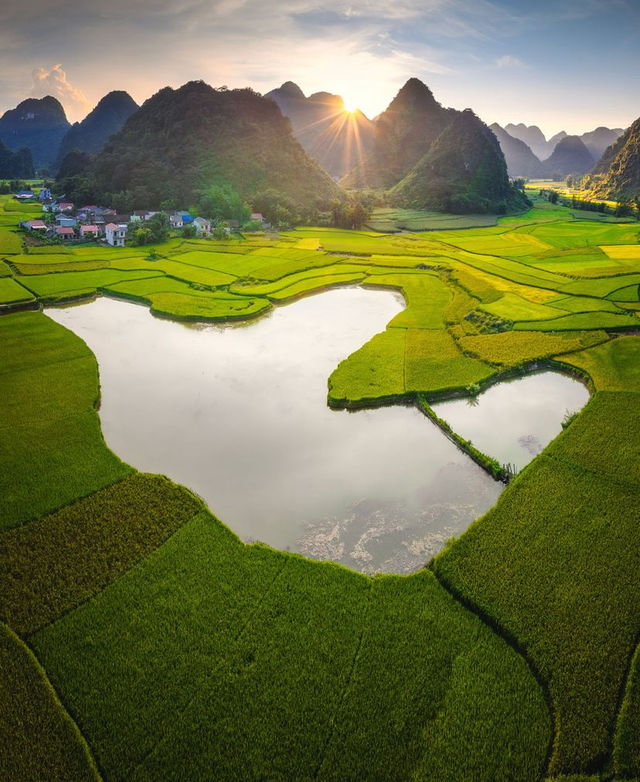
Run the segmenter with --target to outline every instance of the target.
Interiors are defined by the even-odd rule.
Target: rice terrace
[[[538,198],[532,209],[488,227],[392,234],[311,228],[218,241],[177,240],[149,249],[22,247],[15,233],[13,204],[5,197],[2,221],[2,498],[0,593],[5,677],[3,708],[15,742],[4,777],[18,779],[46,766],[56,778],[155,779],[239,778],[330,779],[386,778],[479,779],[596,778],[599,768],[628,779],[638,772],[638,654],[638,529],[640,349],[638,338],[640,251],[638,223],[575,219],[571,211]],[[555,440],[508,484],[493,508],[413,575],[369,575],[239,539],[193,493],[163,477],[137,472],[107,449],[100,431],[98,364],[82,340],[37,309],[104,296],[140,302],[164,318],[225,323],[254,318],[294,299],[344,285],[400,291],[407,305],[382,330],[335,367],[328,379],[328,405],[351,408],[412,403],[435,417],[430,405],[459,394],[469,397],[497,380],[551,368],[579,378],[592,391],[589,403]],[[501,468],[490,455],[474,454],[489,471]]]
[[[640,109],[638,101],[639,2],[468,0],[309,2],[111,0],[107,8],[69,0],[0,3],[0,782],[640,782]]]

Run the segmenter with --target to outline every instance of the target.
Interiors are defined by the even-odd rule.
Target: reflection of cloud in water
[[[413,502],[407,501],[376,502],[364,499],[350,506],[344,519],[331,518],[308,524],[304,534],[297,540],[299,552],[314,558],[333,560],[367,573],[382,572],[408,573],[423,567],[444,545],[450,537],[461,533],[476,518],[488,509],[495,501],[500,492],[500,485],[487,485],[477,471],[455,462],[441,468],[430,482],[417,492]]]

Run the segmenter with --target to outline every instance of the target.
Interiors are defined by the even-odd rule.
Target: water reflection
[[[567,413],[579,411],[588,401],[588,391],[583,384],[565,375],[554,372],[541,372],[521,378],[496,384],[474,398],[474,405],[470,407],[467,400],[459,399],[432,405],[437,415],[448,423],[462,437],[470,440],[477,449],[505,464],[510,463],[520,470],[538,454],[562,429],[562,422]]]
[[[273,546],[339,562],[364,571],[408,572],[421,566],[453,535],[461,533],[471,521],[494,504],[502,488],[455,447],[426,417],[413,407],[394,406],[356,412],[332,411],[326,405],[327,379],[337,363],[378,332],[404,306],[401,298],[390,292],[350,288],[331,291],[276,309],[267,317],[242,327],[190,326],[152,317],[146,308],[105,298],[78,307],[47,309],[47,314],[82,337],[94,352],[100,365],[102,401],[100,413],[106,442],[122,458],[140,470],[163,473],[198,492],[216,514],[245,540],[262,540]]]

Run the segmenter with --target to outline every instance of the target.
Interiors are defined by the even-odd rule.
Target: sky
[[[111,0],[107,3],[66,0],[2,0],[0,7],[0,112],[13,107],[24,98],[51,94],[61,100],[71,121],[81,119],[108,91],[124,88],[140,103],[167,84],[175,88],[192,79],[202,79],[213,86],[251,87],[263,94],[290,79],[306,92],[327,91],[342,94],[348,109],[360,108],[371,118],[382,111],[407,79],[415,75],[429,85],[443,106],[473,109],[486,122],[537,124],[548,137],[560,130],[578,134],[600,125],[625,128],[640,115],[640,0],[347,0],[319,5],[313,0]]]

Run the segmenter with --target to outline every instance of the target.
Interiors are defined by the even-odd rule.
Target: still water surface
[[[461,533],[471,521],[494,504],[502,488],[462,453],[415,407],[396,406],[355,412],[332,411],[326,406],[327,379],[338,363],[379,331],[404,307],[402,298],[391,292],[346,288],[326,292],[274,310],[269,316],[244,326],[188,325],[154,318],[145,307],[106,298],[75,307],[48,309],[46,314],[78,334],[96,355],[100,367],[102,427],[107,444],[123,459],[142,471],[163,473],[201,495],[212,511],[246,541],[261,540],[275,547],[340,562],[362,571],[408,572],[422,566],[453,535]],[[503,461],[516,461],[515,456],[501,457],[497,450],[517,432],[532,436],[542,447],[558,430],[568,403],[561,397],[564,387],[580,384],[555,374],[558,397],[549,404],[556,412],[557,426],[539,430],[537,410],[516,403],[523,396],[516,383],[504,384],[509,413],[489,451]],[[484,394],[477,408],[456,401],[471,422],[483,429]],[[459,430],[482,449],[482,438],[475,430],[467,434],[465,419]],[[524,397],[533,398],[542,375],[533,377]],[[454,409],[439,405],[438,414],[453,421]]]

